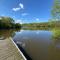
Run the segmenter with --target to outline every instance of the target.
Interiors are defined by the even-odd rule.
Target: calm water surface
[[[45,30],[24,30],[14,31],[10,30],[8,31],[4,30],[6,31],[0,31],[0,39],[3,39],[1,38],[5,39],[10,37],[14,38],[13,39],[16,43],[17,45],[18,43],[18,46],[22,47],[25,52],[26,52],[28,56],[32,58],[32,60],[60,60],[60,39],[53,38],[53,34],[54,35],[51,31]]]
[[[52,38],[52,32],[43,30],[21,30],[20,32],[16,32],[16,34],[13,39],[16,43],[20,45],[25,51],[32,59],[33,60],[58,60],[59,59],[60,60],[60,41],[55,42]]]

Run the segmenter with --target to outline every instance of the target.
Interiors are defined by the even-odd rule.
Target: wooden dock
[[[0,60],[24,60],[23,56],[22,56],[16,47],[15,44],[14,45],[10,38],[6,38],[8,39],[0,40]]]

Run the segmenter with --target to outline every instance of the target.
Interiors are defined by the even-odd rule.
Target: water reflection
[[[0,40],[3,40],[10,37],[14,37],[15,36],[15,32],[19,32],[21,30],[16,29],[14,30],[10,29],[12,30],[0,30]]]
[[[60,60],[60,29],[58,29],[56,28],[55,30],[55,27],[52,31],[53,35],[52,33],[52,42],[49,47],[48,50],[49,56],[49,60]]]
[[[14,41],[22,47],[25,51],[32,59],[33,60],[47,60],[48,54],[48,46],[49,46],[51,42],[50,37],[51,39],[51,32],[50,31],[42,30],[24,30],[22,31],[21,31],[17,33],[16,34],[13,39],[14,39]],[[21,32],[21,33],[20,34],[20,32]]]
[[[53,32],[52,38],[54,42],[54,43],[58,49],[59,47],[60,49],[60,29],[53,29],[52,33]]]
[[[48,31],[48,30],[0,30],[0,40],[2,40],[7,38],[12,37],[13,39],[19,47],[20,49],[22,49],[24,52],[23,53],[26,55],[28,54],[30,58],[31,56],[32,60],[60,60],[60,29],[53,29],[52,31]],[[27,52],[25,53],[25,52]],[[26,54],[26,53],[28,53]],[[23,49],[22,48],[23,48]],[[28,57],[28,56],[27,57]]]
[[[56,30],[56,28],[54,32],[54,28],[52,31],[42,30],[23,30],[17,33],[16,34],[13,39],[14,39],[14,41],[22,47],[32,59],[33,60],[60,60],[60,41],[59,37],[60,39],[59,30],[60,29]]]

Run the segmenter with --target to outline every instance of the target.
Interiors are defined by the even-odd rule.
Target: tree
[[[0,17],[0,27],[5,28],[11,28],[12,26],[13,23],[14,25],[14,20],[12,18],[8,17]]]
[[[57,25],[57,28],[60,24],[60,0],[54,0],[54,4],[51,12],[52,17],[49,21],[49,25],[52,27],[56,27]],[[58,22],[59,22],[59,23],[58,24]]]
[[[21,24],[20,23],[16,23],[15,26],[15,28],[21,28]]]
[[[53,19],[58,20],[60,20],[60,0],[54,0],[54,4],[52,9],[52,13]]]
[[[7,17],[0,17],[0,28],[2,29],[7,28],[5,29],[15,28],[19,28],[20,27],[21,29],[21,25],[19,23],[15,24],[15,20],[14,22],[13,18]]]

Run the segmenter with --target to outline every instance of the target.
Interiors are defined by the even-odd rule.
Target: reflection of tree
[[[59,28],[55,28],[51,31],[53,32],[52,37],[52,42],[49,46],[48,48],[49,60],[60,60],[60,32]]]
[[[48,48],[48,60],[60,60],[60,47],[59,49],[58,44],[55,44],[54,41],[53,41]]]
[[[7,39],[5,38],[13,37],[14,36],[16,31],[20,31],[20,29],[15,30],[17,29],[13,30],[0,30],[0,40]]]
[[[58,28],[54,28],[52,32],[53,32],[52,37],[52,39],[54,43],[56,46],[56,48],[58,44],[59,46],[60,42],[60,29]]]
[[[58,39],[60,39],[60,28],[55,28],[52,30],[53,34],[53,38]]]

